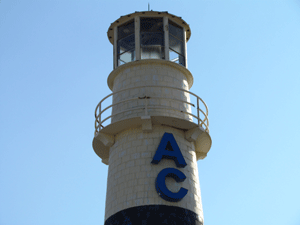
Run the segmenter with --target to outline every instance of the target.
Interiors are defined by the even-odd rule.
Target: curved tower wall
[[[113,103],[117,105],[112,108],[112,115],[129,109],[133,110],[125,112],[112,117],[112,123],[125,119],[145,115],[145,110],[139,109],[145,106],[145,99],[142,98],[146,96],[148,97],[147,102],[149,108],[147,111],[148,115],[152,116],[157,115],[175,117],[193,121],[193,117],[180,111],[191,113],[191,106],[176,100],[178,100],[190,102],[190,95],[187,93],[176,89],[166,88],[167,87],[173,87],[183,89],[189,91],[189,85],[187,76],[191,77],[192,76],[173,66],[168,64],[163,60],[145,60],[137,62],[131,63],[131,66],[125,65],[123,70],[121,67],[118,71],[113,73],[114,78],[113,81],[113,92],[122,91],[113,95]],[[121,101],[132,99],[133,98],[137,98],[137,99],[118,104]],[[158,87],[150,87],[151,85]]]
[[[105,212],[105,221],[117,213],[132,207],[164,205],[169,206],[174,206],[190,210],[199,216],[199,221],[203,221],[203,215],[196,157],[194,144],[187,141],[184,137],[184,132],[174,128],[161,126],[154,126],[152,133],[145,133],[140,129],[129,129],[119,134],[115,137],[115,142],[114,146],[110,148],[109,165],[107,183],[106,205]],[[187,164],[185,168],[180,169],[187,177],[185,181],[181,183],[177,183],[173,178],[166,178],[166,184],[169,190],[173,192],[178,192],[181,187],[186,188],[189,192],[182,200],[176,203],[163,200],[157,193],[155,187],[155,180],[159,172],[165,168],[177,168],[173,160],[164,159],[157,165],[150,164],[152,160],[163,135],[165,132],[172,133],[180,149]]]

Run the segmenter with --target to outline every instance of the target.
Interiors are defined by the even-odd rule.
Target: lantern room
[[[184,20],[167,12],[145,11],[143,12],[137,12],[120,17],[119,19],[112,23],[107,32],[108,37],[114,48],[114,69],[121,65],[138,60],[151,59],[158,59],[170,61],[178,64],[187,68],[187,51],[186,44],[190,37],[191,33],[189,26]]]

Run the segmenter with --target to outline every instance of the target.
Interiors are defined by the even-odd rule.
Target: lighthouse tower
[[[197,160],[204,159],[211,147],[211,139],[209,132],[208,109],[203,100],[194,93],[189,91],[193,84],[193,76],[187,68],[187,49],[186,44],[191,35],[190,27],[183,19],[167,12],[146,11],[129,14],[121,17],[111,24],[107,32],[109,40],[113,46],[113,70],[109,75],[107,81],[112,93],[103,98],[97,106],[95,113],[95,130],[93,142],[93,148],[96,153],[108,167],[105,218],[105,225],[129,224],[134,225],[174,225],[203,224],[203,214],[197,165]]]

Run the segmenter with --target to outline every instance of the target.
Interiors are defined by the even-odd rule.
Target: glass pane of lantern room
[[[183,66],[185,66],[185,63],[184,56],[181,55],[174,51],[173,52],[170,48],[169,53],[169,57],[170,61],[174,62]]]
[[[140,23],[140,35],[141,55],[141,59],[163,59],[164,57],[164,41],[163,22],[163,18],[141,18]]]
[[[134,24],[134,20],[132,20],[127,23],[119,26],[118,29],[117,49],[117,53],[118,65],[121,65],[135,60],[135,43]]]
[[[122,53],[132,49],[135,48],[135,36],[136,35],[132,34],[128,36],[119,40],[118,39],[118,43],[117,45],[118,49],[117,50],[118,54],[122,54]]]
[[[179,63],[179,54],[171,50],[169,52],[169,57],[170,61],[177,63]]]
[[[163,32],[163,19],[161,18],[141,18],[140,23],[140,32]]]
[[[183,66],[185,66],[185,60],[184,56],[180,55],[179,56],[179,64]]]
[[[169,33],[173,35],[174,37],[178,38],[178,39],[183,41],[183,29],[177,25],[169,21]]]
[[[118,65],[122,65],[129,62],[135,61],[136,57],[135,59],[135,49],[132,49],[119,55],[118,61]]]
[[[160,59],[164,58],[164,51],[162,47],[160,46],[146,46],[142,48],[141,49],[141,59]]]
[[[183,41],[181,41],[176,38],[170,34],[169,37],[169,45],[170,49],[174,50],[175,51],[180,54],[184,55],[184,50]]]
[[[159,32],[145,32],[141,33],[141,59],[160,59],[164,58],[164,42],[163,33]]]
[[[134,33],[134,22],[132,19],[131,21],[125,24],[120,26],[119,28],[118,26],[118,39],[124,38],[125,37],[129,35]]]

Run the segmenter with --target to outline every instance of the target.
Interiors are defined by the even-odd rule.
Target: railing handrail
[[[102,124],[108,119],[116,115],[129,111],[136,110],[145,109],[145,113],[147,114],[147,110],[150,108],[164,109],[164,108],[172,110],[180,111],[181,112],[189,115],[195,118],[198,122],[198,126],[200,126],[204,128],[203,126],[205,126],[205,131],[209,133],[209,131],[208,108],[204,101],[198,96],[195,94],[191,92],[181,88],[167,86],[155,85],[146,85],[148,86],[144,86],[132,87],[120,90],[112,93],[108,95],[101,100],[96,107],[95,112],[95,135],[99,132],[100,132],[101,127],[105,127]],[[108,106],[105,109],[101,110],[101,106],[102,102],[111,96],[126,91],[133,89],[150,88],[148,87],[161,88],[168,88],[177,90],[182,91],[189,94],[194,96],[197,100],[197,116],[196,116],[191,113],[187,112],[171,107],[163,107],[159,105],[159,106],[152,107],[147,106],[147,101],[145,106],[141,105],[140,107],[136,107],[116,113],[107,117],[103,120],[101,120],[101,114],[108,109],[111,108],[116,105],[129,101],[137,100],[141,99],[145,99],[146,102],[148,98],[165,99],[167,99],[173,101],[177,101],[185,103],[195,107],[195,105],[190,102],[181,100],[182,99],[176,99],[158,96],[152,97],[146,95],[142,97],[138,97],[138,96],[115,103]],[[199,106],[199,102],[200,100],[205,107],[205,113]],[[199,111],[205,116],[204,120],[200,119]]]

